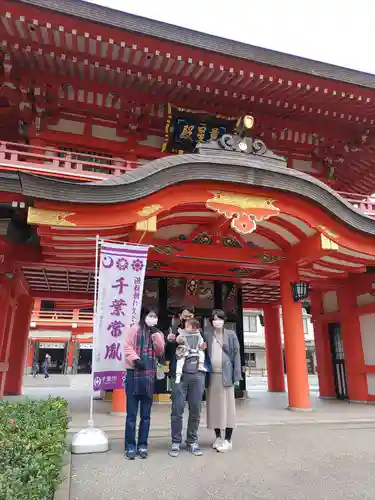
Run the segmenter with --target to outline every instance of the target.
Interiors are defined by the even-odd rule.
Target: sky
[[[140,0],[136,1],[104,0],[90,0],[90,2],[127,12],[250,44],[370,73],[375,74],[374,36],[375,14],[375,0],[309,0],[246,0],[230,2],[222,0],[213,1],[193,0]]]

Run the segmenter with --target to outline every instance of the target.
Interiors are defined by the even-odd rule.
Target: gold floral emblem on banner
[[[38,209],[33,207],[29,207],[28,212],[27,220],[28,224],[35,224],[55,226],[66,227],[75,227],[76,224],[68,220],[68,216],[69,217],[76,214],[73,212],[56,211],[44,209]]]
[[[206,207],[217,212],[222,215],[231,220],[231,227],[240,234],[250,234],[257,228],[256,223],[279,215],[280,211],[274,204],[274,200],[258,196],[248,196],[239,194],[217,191],[212,191],[214,197],[206,201]]]

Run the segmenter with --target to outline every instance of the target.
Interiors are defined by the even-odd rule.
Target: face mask
[[[215,319],[217,320],[213,320],[212,325],[213,323],[213,327],[219,329],[223,328],[224,324],[224,320],[220,319]]]
[[[145,319],[145,324],[150,327],[156,326],[157,322],[158,322],[158,318],[157,317],[147,316]]]

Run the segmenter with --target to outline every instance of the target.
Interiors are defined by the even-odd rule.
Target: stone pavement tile
[[[237,417],[238,425],[242,426],[280,424],[289,424],[354,420],[369,421],[375,420],[375,405],[351,404],[339,401],[323,401],[316,398],[312,398],[313,412],[295,412],[287,411],[287,394],[263,394],[257,394],[250,399],[237,401]],[[94,401],[94,420],[96,425],[104,429],[109,428],[122,427],[124,423],[124,417],[109,416],[111,406],[109,402],[99,401]],[[72,417],[71,428],[78,429],[87,425],[89,402],[89,397],[81,398],[74,400],[70,400],[70,409]],[[152,426],[158,428],[169,428],[170,404],[154,404],[152,412]],[[205,426],[205,405],[203,405],[202,418],[202,425]]]
[[[355,428],[331,425],[327,426],[268,427],[262,429],[240,428],[235,431],[233,453],[219,454],[210,449],[212,434],[204,429],[201,434],[201,445],[205,452],[204,457],[194,457],[183,450],[176,460],[167,455],[169,440],[165,437],[153,437],[150,441],[150,456],[148,460],[126,461],[123,456],[123,440],[118,440],[111,442],[111,449],[107,454],[83,455],[72,456],[71,500],[228,500],[351,500],[375,499],[375,483],[373,479],[374,455],[373,440],[375,425]]]
[[[61,387],[69,387],[71,383],[69,375],[52,374],[49,378],[45,379],[43,375],[41,374],[34,378],[30,375],[28,375],[23,377],[23,387],[39,388],[43,388],[48,387],[48,388]]]

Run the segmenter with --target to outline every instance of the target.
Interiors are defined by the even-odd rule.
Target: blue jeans
[[[127,409],[125,429],[125,451],[132,450],[136,448],[147,448],[151,417],[151,411],[153,399],[147,396],[138,396],[134,395],[134,370],[127,370],[125,386],[127,402]],[[140,407],[140,422],[138,434],[138,445],[136,442],[136,423],[139,405]]]

